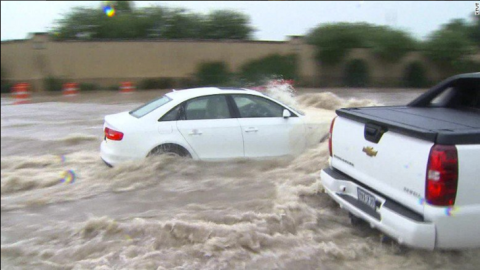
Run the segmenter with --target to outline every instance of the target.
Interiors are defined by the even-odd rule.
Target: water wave
[[[98,151],[82,151],[82,147],[97,140],[96,136],[73,134],[59,140],[73,144],[72,149],[78,149],[62,156],[47,154],[35,156],[1,156],[2,253],[2,268],[69,269],[357,269],[396,269],[400,267],[414,269],[477,269],[480,264],[480,249],[457,252],[432,252],[399,248],[394,242],[381,242],[382,234],[368,227],[351,227],[346,213],[324,193],[319,171],[328,165],[328,145],[319,139],[328,131],[328,126],[336,108],[377,104],[371,100],[344,100],[330,93],[306,94],[296,98],[284,90],[281,95],[284,103],[299,107],[306,112],[307,122],[312,128],[309,135],[313,146],[297,157],[266,160],[239,159],[221,162],[206,162],[165,156],[155,157],[135,162],[127,162],[113,168],[106,167],[100,159]],[[70,170],[75,172],[75,182],[61,181],[62,173]]]

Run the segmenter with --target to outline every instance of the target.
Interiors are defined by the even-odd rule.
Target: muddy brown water
[[[30,104],[14,105],[8,96],[2,96],[1,107],[1,249],[2,269],[480,269],[480,250],[446,251],[427,251],[403,248],[392,242],[382,240],[381,233],[366,226],[351,227],[347,214],[323,193],[319,171],[327,166],[328,152],[326,143],[322,143],[297,157],[258,161],[241,159],[222,162],[205,162],[166,157],[158,157],[137,162],[130,162],[114,168],[107,168],[99,158],[99,147],[102,137],[103,116],[109,114],[132,109],[165,92],[152,91],[121,95],[110,92],[92,92],[69,98],[55,95],[34,95]],[[335,108],[350,106],[389,105],[405,104],[424,90],[396,89],[300,89],[295,99],[274,89],[273,93],[286,102],[298,107],[326,130]],[[62,181],[63,173],[70,169],[76,174],[73,182]]]

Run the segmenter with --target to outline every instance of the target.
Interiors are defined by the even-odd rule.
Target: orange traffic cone
[[[30,86],[28,83],[18,83],[14,85],[12,89],[12,95],[15,100],[14,104],[24,104],[29,102],[30,98],[30,94],[29,90]]]
[[[76,83],[64,83],[63,86],[62,94],[65,96],[74,96],[78,94],[78,84]]]
[[[121,82],[120,91],[122,93],[130,93],[135,91],[135,87],[132,82]]]

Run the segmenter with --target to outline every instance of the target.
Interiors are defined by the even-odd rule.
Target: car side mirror
[[[291,114],[289,110],[285,109],[283,111],[283,118],[287,119],[287,118],[291,117]]]

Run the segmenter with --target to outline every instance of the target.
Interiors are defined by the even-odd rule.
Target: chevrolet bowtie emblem
[[[363,147],[362,151],[366,153],[368,156],[373,157],[377,155],[378,151],[374,151],[373,147]]]

